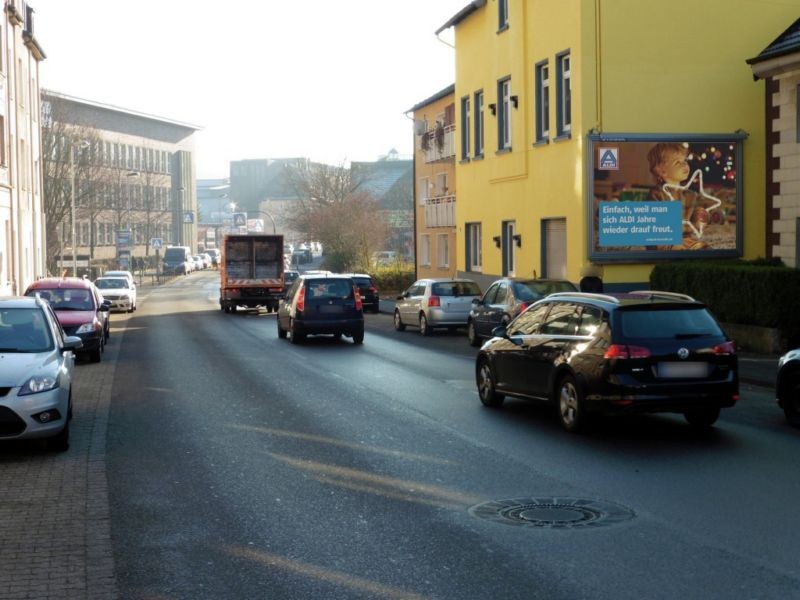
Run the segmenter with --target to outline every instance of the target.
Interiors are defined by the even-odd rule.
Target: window
[[[546,335],[553,335],[570,336],[575,334],[579,319],[576,305],[565,303],[554,304],[546,319],[541,326],[540,333]]]
[[[420,264],[424,266],[430,266],[430,234],[423,234],[420,239]]]
[[[461,99],[461,160],[468,160],[470,153],[470,100],[468,96]]]
[[[481,228],[481,223],[466,223],[466,241],[465,245],[467,254],[466,259],[467,267],[469,271],[478,272],[482,272],[482,250],[481,245],[482,241]]]
[[[430,183],[428,178],[420,178],[418,185],[418,191],[419,205],[423,206],[427,204],[427,202],[429,195],[429,187]]]
[[[484,153],[484,116],[483,112],[484,102],[484,96],[482,91],[480,91],[475,93],[474,98],[474,157],[482,157]]]
[[[584,307],[582,312],[580,324],[577,333],[580,336],[594,336],[600,327],[602,320],[602,312],[600,309],[593,307]]]
[[[0,115],[0,166],[7,166],[6,144],[5,125],[5,117]]]
[[[541,63],[537,64],[535,68],[536,102],[535,110],[536,120],[536,129],[535,138],[536,142],[546,141],[549,136],[549,67],[546,60]]]
[[[549,308],[549,304],[542,304],[526,311],[518,316],[509,326],[507,332],[509,336],[516,335],[531,335],[536,333]]]
[[[435,192],[436,196],[444,196],[448,194],[449,190],[447,173],[443,172],[436,175],[436,188]]]
[[[509,77],[498,82],[498,105],[497,109],[498,115],[498,150],[502,151],[511,149],[511,115],[510,111],[511,105],[511,82]]]
[[[508,28],[508,0],[498,0],[498,30],[500,31]]]
[[[516,233],[516,226],[515,221],[504,221],[502,229],[503,273],[506,276],[512,277],[515,276],[516,249],[517,247],[513,238]]]
[[[560,137],[569,135],[571,128],[571,64],[569,51],[556,55],[557,75],[557,135]]]
[[[796,89],[795,103],[796,111],[796,143],[800,143],[800,85],[798,85]]]
[[[437,266],[440,268],[445,268],[449,267],[449,243],[448,234],[437,234]]]

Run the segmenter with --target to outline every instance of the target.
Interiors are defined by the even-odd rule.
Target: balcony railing
[[[441,145],[436,141],[436,130],[431,130],[422,135],[427,135],[427,142],[428,148],[426,149],[420,145],[420,152],[422,152],[425,162],[429,163],[454,157],[456,153],[455,150],[455,125],[449,125],[444,127]]]
[[[455,227],[455,195],[446,195],[442,196],[432,197],[427,199],[425,205],[425,227]]]

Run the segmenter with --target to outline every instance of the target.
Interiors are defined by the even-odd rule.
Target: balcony
[[[427,131],[420,136],[420,152],[422,153],[425,163],[430,163],[447,159],[454,158],[456,153],[455,148],[455,125],[442,126],[442,133],[438,134],[439,128]]]
[[[446,195],[427,198],[425,205],[425,226],[430,228],[443,227],[455,227],[455,195]]]

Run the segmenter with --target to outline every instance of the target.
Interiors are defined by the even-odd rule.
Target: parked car
[[[466,279],[433,278],[418,280],[397,298],[394,314],[394,328],[401,332],[409,325],[419,327],[420,333],[424,336],[430,335],[435,328],[445,327],[454,328],[466,326],[472,305],[472,300],[481,296],[481,290],[476,282]]]
[[[202,265],[202,269],[209,269],[212,265],[212,260],[209,254],[205,252],[198,253],[198,255],[201,260]]]
[[[65,277],[63,278],[45,278],[37,280],[28,287],[25,296],[34,296],[38,293],[40,297],[48,301],[53,310],[66,335],[79,337],[82,341],[82,347],[76,352],[80,355],[85,355],[93,362],[100,362],[102,353],[109,335],[110,322],[109,315],[109,302],[104,300],[96,286],[88,279]]]
[[[191,258],[194,264],[193,266],[193,270],[199,271],[205,269],[203,259],[199,256],[201,255],[192,255]]]
[[[73,352],[81,347],[82,343],[79,337],[65,335],[52,308],[44,300],[28,297],[7,297],[0,299],[0,386],[4,391],[0,404],[1,438],[7,440],[46,438],[51,449],[64,452],[69,446],[69,422],[72,417],[72,401],[71,392],[75,358]]]
[[[220,257],[221,255],[219,249],[215,248],[209,249],[206,253],[210,256],[211,262],[211,266],[215,268],[219,267],[220,261]]]
[[[131,271],[123,270],[110,270],[103,273],[102,277],[123,277],[127,279],[134,288],[135,286],[135,279]]]
[[[301,275],[294,282],[280,303],[277,315],[277,330],[279,339],[291,336],[292,343],[299,343],[309,335],[323,334],[344,335],[352,338],[355,344],[363,344],[364,334],[363,305],[355,284],[351,278],[339,275],[315,275],[309,276]]]
[[[782,408],[789,423],[796,427],[800,427],[800,349],[792,349],[779,359],[776,386],[776,391],[778,404]]]
[[[135,285],[127,279],[123,277],[114,277],[104,276],[95,280],[95,284],[105,299],[109,301],[109,309],[112,311],[118,311],[131,313],[135,311],[137,306],[137,293]]]
[[[717,420],[721,408],[734,406],[739,397],[738,362],[734,341],[728,338],[705,305],[685,295],[654,291],[614,295],[583,293],[555,293],[534,304],[506,326],[495,329],[493,338],[482,347],[476,358],[475,373],[479,396],[484,406],[499,407],[506,396],[547,401],[556,405],[561,425],[569,431],[583,430],[592,415],[671,412],[682,413],[689,424],[697,428],[709,428]]]
[[[301,274],[295,270],[284,270],[284,295],[299,276]]]
[[[357,273],[344,274],[352,278],[358,288],[365,311],[368,309],[375,314],[379,313],[379,305],[380,297],[379,292],[371,276],[367,274]]]
[[[481,298],[473,300],[467,324],[468,336],[469,343],[473,346],[479,346],[482,339],[491,337],[493,328],[502,325],[506,325],[528,306],[552,293],[559,292],[578,291],[577,287],[567,280],[514,278],[503,278],[492,283]]]
[[[164,250],[163,267],[163,273],[167,275],[187,275],[194,270],[194,262],[190,253],[190,249],[186,246],[169,246]]]

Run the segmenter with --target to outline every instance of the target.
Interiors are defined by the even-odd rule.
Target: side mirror
[[[99,306],[98,310],[101,311],[106,312],[110,311],[110,301],[106,300],[104,300],[102,304]]]
[[[506,326],[502,326],[495,327],[492,331],[492,336],[494,337],[507,338],[507,333]]]
[[[74,350],[82,348],[83,344],[81,338],[76,336],[66,336],[64,340],[64,345],[62,351]]]
[[[471,303],[476,306],[482,304],[482,300],[480,298],[476,297],[477,298],[473,298]]]

